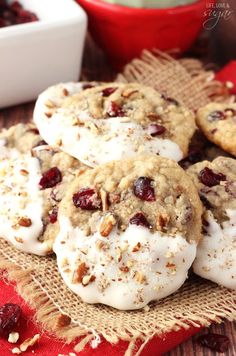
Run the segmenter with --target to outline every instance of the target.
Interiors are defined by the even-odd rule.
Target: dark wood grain
[[[84,80],[99,80],[108,81],[113,79],[116,73],[109,65],[103,53],[94,46],[90,39],[86,42],[85,57],[84,55],[82,78]],[[0,110],[0,128],[5,127],[9,127],[14,124],[20,122],[28,122],[32,117],[34,102]],[[195,336],[175,349],[165,355],[166,356],[213,356],[217,354],[206,348],[204,348],[197,343],[197,336]],[[229,356],[236,356],[236,322],[232,323],[227,321],[219,325],[213,325],[209,328],[201,332],[201,334],[211,332],[227,335],[230,338],[231,344],[229,351],[224,355]]]

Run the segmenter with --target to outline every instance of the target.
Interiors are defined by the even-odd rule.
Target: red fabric
[[[24,313],[17,331],[19,332],[20,336],[19,342],[16,344],[11,344],[6,340],[0,338],[0,356],[13,356],[11,350],[15,347],[19,346],[26,338],[34,336],[36,333],[40,333],[42,336],[37,346],[36,345],[23,354],[24,356],[32,355],[32,350],[34,350],[34,355],[47,356],[58,356],[59,353],[68,355],[70,351],[72,353],[74,344],[67,345],[59,341],[45,333],[41,333],[40,329],[33,320],[34,314],[33,310],[28,307],[20,296],[15,291],[14,286],[5,281],[0,280],[0,288],[1,292],[0,297],[0,306],[8,302],[20,304]],[[150,341],[143,351],[142,356],[157,356],[171,349],[190,337],[195,333],[199,332],[199,328],[192,328],[187,331],[182,330],[178,332],[175,332],[164,335],[162,339],[156,337]],[[127,342],[119,342],[119,344],[112,346],[104,340],[102,340],[97,349],[92,349],[88,346],[86,346],[85,350],[79,354],[82,356],[111,356],[109,355],[123,356],[127,346]]]
[[[234,85],[235,86],[231,89],[231,93],[234,94],[236,94],[236,60],[229,62],[225,67],[218,72],[216,74],[215,78],[223,82],[229,81],[233,83]]]

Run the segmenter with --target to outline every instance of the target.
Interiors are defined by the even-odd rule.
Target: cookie
[[[45,255],[52,252],[52,244],[58,228],[57,219],[57,207],[64,194],[68,184],[73,180],[78,170],[82,167],[81,163],[63,152],[59,152],[42,142],[42,138],[35,132],[28,131],[33,129],[32,125],[25,125],[21,124],[11,128],[1,133],[0,140],[0,221],[0,236],[10,242],[17,248],[25,252],[41,255]],[[26,133],[23,137],[19,136],[22,132]],[[25,150],[27,146],[29,150]]]
[[[81,174],[72,184],[61,204],[59,210],[59,219],[60,230],[54,245],[54,251],[57,256],[58,268],[67,286],[87,303],[102,303],[122,310],[137,309],[142,308],[151,301],[160,299],[176,291],[184,282],[187,277],[188,271],[196,255],[196,245],[200,238],[201,228],[201,204],[196,190],[191,180],[184,171],[176,162],[156,155],[141,156],[132,159],[110,162]]]
[[[236,156],[236,139],[235,141],[236,133],[236,104],[214,103],[210,103],[204,107],[199,110],[197,116],[197,123],[201,129],[208,139],[214,143],[219,146],[224,150],[234,156]]]
[[[236,200],[236,160],[231,158],[223,157],[218,157],[212,162],[204,161],[191,166],[187,171],[193,180],[198,190],[204,206],[203,225],[203,238],[197,249],[197,256],[193,266],[195,273],[218,284],[232,289],[236,289]]]
[[[178,161],[187,155],[189,142],[195,130],[195,120],[193,114],[173,99],[160,94],[153,88],[136,83],[132,84],[108,83],[82,91],[80,83],[71,83],[52,87],[41,94],[36,103],[34,114],[34,120],[43,138],[50,144],[57,147],[92,167],[113,160],[132,157],[138,154],[157,154]]]
[[[2,156],[9,154],[9,149],[15,149],[22,153],[29,152],[32,148],[41,144],[46,144],[46,143],[39,134],[39,132],[34,123],[22,124],[24,123],[20,123],[10,127],[9,129],[3,129],[0,133],[0,144],[1,148],[0,153]]]

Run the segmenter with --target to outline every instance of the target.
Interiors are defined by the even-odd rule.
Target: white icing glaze
[[[163,139],[159,137],[152,137],[147,130],[143,129],[141,125],[129,121],[129,118],[123,117],[119,117],[104,119],[92,119],[86,111],[81,112],[79,116],[80,121],[84,122],[83,126],[73,125],[75,119],[73,112],[68,109],[59,109],[52,117],[48,118],[44,113],[48,111],[44,104],[49,100],[59,103],[61,99],[56,99],[50,95],[50,90],[41,94],[37,101],[34,113],[34,119],[39,129],[41,136],[50,144],[58,147],[58,142],[60,142],[60,148],[69,154],[75,157],[84,163],[92,167],[113,160],[131,157],[139,153],[146,153],[157,154],[178,161],[183,158],[183,154],[179,146],[174,142],[169,139]],[[82,90],[78,82],[77,91]],[[74,93],[75,87],[68,92]],[[91,125],[88,127],[88,118]],[[67,89],[71,86],[67,84]]]
[[[218,284],[231,289],[236,289],[236,210],[227,209],[226,212],[229,219],[223,223],[221,227],[209,210],[208,212],[206,220],[209,225],[203,227],[206,231],[197,249],[197,257],[193,264],[194,272],[202,277],[210,280]]]
[[[16,248],[25,252],[41,255],[45,255],[48,251],[47,245],[38,240],[43,231],[43,225],[42,221],[43,211],[43,197],[38,185],[41,175],[40,165],[38,159],[28,154],[21,154],[15,149],[9,149],[3,145],[0,148],[0,211],[0,236],[13,244]],[[19,223],[20,218],[26,218],[31,220],[31,225],[27,227],[21,226]]]
[[[153,234],[146,228],[134,225],[129,225],[125,232],[119,234],[115,226],[108,237],[103,237],[97,232],[89,236],[85,236],[84,232],[78,228],[74,228],[67,217],[59,216],[60,231],[54,244],[54,250],[57,256],[59,270],[65,282],[70,289],[81,297],[87,303],[102,303],[123,310],[140,309],[151,301],[160,299],[178,290],[187,278],[188,271],[196,255],[196,245],[188,243],[180,234],[173,237],[161,234],[157,232]],[[97,278],[86,286],[73,280],[76,270],[81,262],[85,262],[89,269],[87,273]],[[125,266],[129,266],[129,270],[126,274],[119,269]],[[140,249],[136,252],[132,251],[140,242]],[[101,248],[97,245],[101,243],[106,244]]]

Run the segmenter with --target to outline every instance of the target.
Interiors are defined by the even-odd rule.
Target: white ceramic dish
[[[39,93],[49,86],[58,82],[75,81],[79,79],[84,42],[87,24],[87,18],[85,13],[77,3],[72,0],[20,0],[21,4],[28,10],[33,11],[39,17],[40,21],[2,28],[0,28],[0,108],[29,101],[35,99]]]

